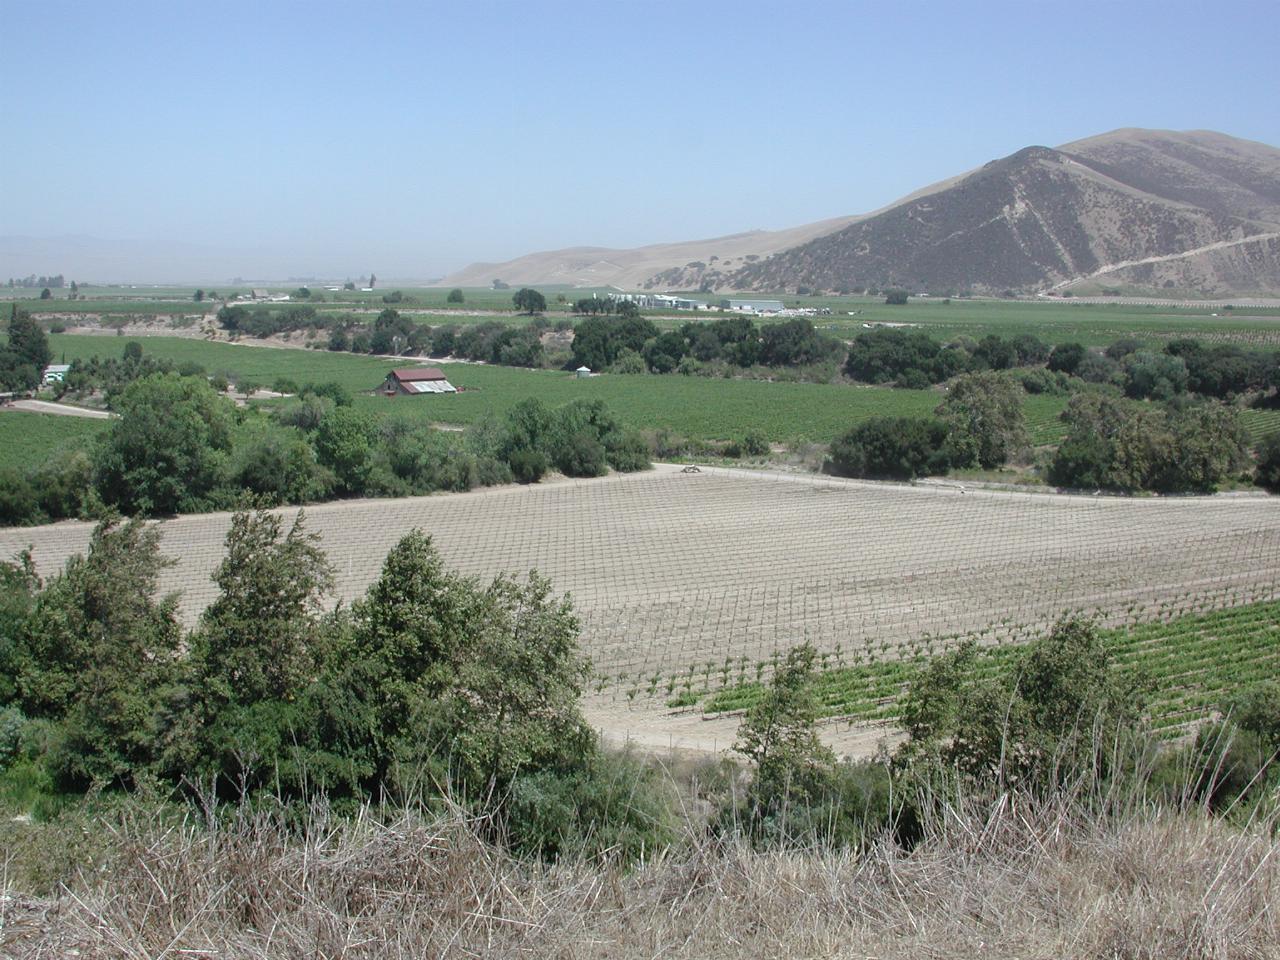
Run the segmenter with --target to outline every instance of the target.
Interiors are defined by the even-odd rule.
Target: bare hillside
[[[838,230],[857,218],[843,217],[781,231],[752,231],[704,240],[658,244],[632,249],[581,247],[536,253],[501,263],[476,263],[439,281],[437,286],[486,287],[496,278],[513,285],[543,284],[568,284],[578,286],[615,286],[626,289],[637,289],[655,275],[676,265],[683,267],[698,264],[728,270],[738,269],[756,260]]]
[[[1280,150],[1215,134],[1125,130],[1070,144],[1063,148],[1030,147],[987,165],[933,196],[903,204],[745,268],[726,278],[726,285],[737,289],[844,288],[902,286],[912,290],[993,292],[1040,290],[1095,279],[1206,294],[1258,293],[1280,291],[1280,258],[1275,241],[1280,235]]]
[[[581,248],[534,254],[501,264],[477,264],[443,280],[446,285],[486,285],[496,278],[519,284],[562,283],[644,289],[788,291],[801,288],[833,292],[900,286],[919,291],[1035,292],[1096,283],[1174,290],[1182,294],[1218,296],[1280,294],[1280,149],[1215,133],[1123,129],[1056,148],[1033,146],[922,190],[873,213],[834,219],[782,231],[759,231],[703,241],[654,245],[632,250]]]

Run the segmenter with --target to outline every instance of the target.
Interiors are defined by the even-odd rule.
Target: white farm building
[[[783,312],[784,308],[783,302],[778,300],[735,299],[722,299],[719,304],[722,310],[751,314],[775,314]]]

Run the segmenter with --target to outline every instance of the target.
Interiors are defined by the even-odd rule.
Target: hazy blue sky
[[[478,261],[569,245],[627,246],[786,226],[873,209],[925,185],[1031,144],[1056,145],[1123,126],[1211,129],[1280,146],[1280,2],[1042,3],[635,2],[405,3],[69,3],[4,0],[0,117],[6,146],[0,152],[0,236],[56,238],[72,235],[119,241],[112,259],[90,242],[0,246],[0,276],[62,270],[85,279],[200,279],[354,275],[371,270],[386,278],[427,278]]]

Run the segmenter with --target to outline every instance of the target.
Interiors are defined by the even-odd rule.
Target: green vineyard
[[[1250,685],[1280,677],[1280,602],[1271,601],[1106,630],[1102,634],[1123,670],[1142,676],[1152,687],[1148,709],[1156,729],[1172,736],[1184,731],[1186,725],[1212,712],[1233,694]],[[907,658],[847,664],[838,656],[825,658],[815,687],[824,717],[863,722],[890,721],[897,715],[899,698],[930,661],[929,653],[920,653]],[[760,680],[738,681],[701,697],[688,684],[669,703],[686,706],[701,702],[704,714],[713,715],[748,709],[758,701],[765,687]],[[987,674],[1008,671],[1014,662],[1020,646],[1007,644],[984,649],[977,668]]]

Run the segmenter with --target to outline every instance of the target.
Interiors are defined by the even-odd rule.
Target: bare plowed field
[[[672,720],[655,723],[671,678],[693,671],[717,675],[729,658],[738,672],[804,639],[827,651],[891,658],[899,645],[932,636],[985,630],[992,640],[1047,623],[1066,610],[1102,610],[1108,619],[1274,598],[1280,583],[1280,502],[1260,497],[1137,499],[1062,496],[887,485],[719,470],[688,474],[662,466],[646,474],[402,500],[358,501],[307,509],[308,528],[319,534],[337,574],[337,598],[348,602],[364,592],[394,541],[415,526],[429,532],[449,564],[466,573],[487,576],[536,568],[573,597],[583,623],[583,641],[604,681],[596,703],[611,701],[641,728],[659,730]],[[191,624],[215,593],[209,578],[220,558],[229,515],[209,514],[164,521],[162,549],[177,561],[164,575],[161,589],[181,591],[183,618]],[[67,523],[0,531],[0,556],[9,557],[30,543],[40,572],[47,576],[88,543],[91,524]]]

